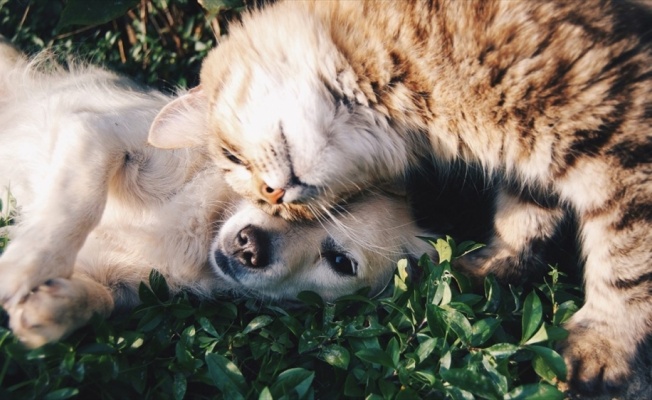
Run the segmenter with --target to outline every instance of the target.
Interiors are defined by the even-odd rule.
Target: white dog
[[[294,224],[268,215],[234,196],[202,147],[171,151],[156,149],[147,144],[148,129],[155,116],[170,100],[166,95],[139,87],[129,80],[92,66],[63,68],[42,55],[31,61],[5,43],[0,49],[0,194],[14,196],[18,207],[17,223],[9,231],[11,242],[0,258],[0,296],[14,332],[26,345],[35,346],[57,340],[87,322],[94,312],[107,316],[115,309],[136,305],[138,285],[155,269],[162,273],[173,291],[186,289],[204,297],[222,294],[249,296],[269,301],[294,299],[301,290],[312,290],[328,301],[367,286],[376,294],[389,282],[399,258],[418,257],[432,248],[416,237],[430,234],[419,229],[413,222],[404,198],[392,194],[368,193],[331,212],[330,218]],[[202,118],[190,112],[185,130],[203,129]]]

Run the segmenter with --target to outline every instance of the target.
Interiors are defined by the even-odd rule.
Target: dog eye
[[[349,276],[357,276],[357,263],[351,259],[345,254],[337,252],[326,252],[322,254],[322,255],[334,270],[338,273]]]
[[[235,164],[238,165],[242,165],[243,163],[243,161],[236,156],[227,149],[223,147],[222,150],[223,155],[230,161]]]

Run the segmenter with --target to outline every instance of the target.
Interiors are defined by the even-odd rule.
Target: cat
[[[422,157],[433,157],[443,171],[452,162],[467,163],[500,180],[493,238],[485,249],[462,260],[458,266],[471,275],[482,276],[492,273],[507,281],[528,273],[528,266],[518,262],[537,253],[537,248],[554,234],[567,209],[577,215],[585,269],[586,303],[566,326],[570,334],[561,347],[571,387],[580,392],[608,391],[625,384],[639,347],[652,332],[652,49],[652,14],[646,4],[618,0],[480,1],[425,0],[393,1],[283,1],[245,15],[203,63],[199,87],[190,96],[178,100],[156,119],[148,139],[162,149],[204,144],[234,190],[269,212],[290,220],[314,217],[360,190],[401,181]],[[204,131],[183,132],[183,107],[203,110]]]
[[[10,243],[0,258],[0,291],[12,331],[26,346],[33,347],[58,340],[88,322],[93,314],[107,315],[137,305],[139,283],[146,282],[152,268],[162,273],[173,293],[184,289],[204,299],[213,296],[246,297],[295,307],[299,291],[311,290],[327,301],[368,287],[370,297],[380,294],[390,282],[400,258],[416,259],[426,252],[434,256],[434,248],[416,236],[436,236],[433,232],[416,226],[404,195],[375,190],[353,199],[335,211],[336,218],[291,223],[268,214],[241,199],[225,184],[221,169],[215,167],[202,147],[173,151],[159,150],[146,144],[150,122],[172,98],[100,68],[73,64],[67,70],[45,52],[30,60],[6,43],[0,42],[0,199],[14,197],[17,207],[16,224],[9,227]],[[189,110],[186,130],[199,126],[192,120],[200,117]]]

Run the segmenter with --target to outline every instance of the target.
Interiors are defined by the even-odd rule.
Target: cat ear
[[[200,86],[197,86],[174,100],[165,106],[156,117],[151,125],[148,137],[148,142],[155,147],[165,149],[172,149],[196,146],[201,144],[206,127],[205,123],[208,105],[208,100]]]

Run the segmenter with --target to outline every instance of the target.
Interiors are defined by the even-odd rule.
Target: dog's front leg
[[[49,140],[49,159],[41,163],[43,171],[39,171],[40,178],[34,180],[34,201],[27,204],[19,204],[21,212],[19,223],[13,231],[12,241],[0,259],[0,300],[5,308],[9,310],[28,295],[33,289],[52,279],[67,278],[72,275],[75,258],[90,231],[99,223],[107,200],[108,180],[117,168],[123,155],[119,138],[110,134],[103,133],[101,121],[95,115],[86,112],[75,114],[65,119],[66,125],[53,127],[44,141]]]
[[[82,275],[74,275],[69,279],[59,278],[47,281],[33,290],[9,311],[10,317],[10,328],[24,345],[34,348],[61,339],[88,322],[95,313],[107,318],[114,307],[114,301],[109,289],[101,284]]]

